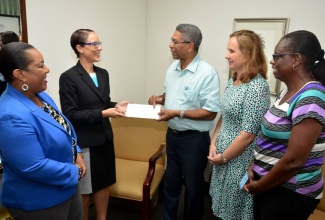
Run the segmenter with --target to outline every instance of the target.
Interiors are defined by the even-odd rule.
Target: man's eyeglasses
[[[175,44],[175,45],[183,43],[192,43],[190,42],[185,41],[183,42],[179,42],[174,39],[171,38],[171,43]]]
[[[287,55],[294,55],[297,53],[285,53],[281,54],[272,54],[273,60],[275,61],[280,57]]]
[[[97,46],[102,46],[102,42],[98,41],[99,42],[95,41],[93,42],[82,42],[78,44],[82,46],[87,45],[94,45],[95,48],[99,47]]]

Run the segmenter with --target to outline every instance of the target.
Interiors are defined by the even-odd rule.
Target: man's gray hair
[[[181,33],[184,40],[184,41],[189,42],[193,42],[196,50],[198,50],[200,45],[202,41],[202,34],[200,30],[197,26],[190,24],[179,24],[176,28],[177,31]]]

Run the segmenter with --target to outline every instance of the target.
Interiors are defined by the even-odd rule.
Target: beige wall
[[[323,26],[325,1],[321,0],[306,1],[302,0],[249,0],[245,1],[239,0],[226,1],[216,0],[119,0],[94,0],[90,1],[84,0],[26,0],[29,42],[35,46],[43,53],[46,63],[51,69],[49,76],[48,92],[59,105],[58,90],[58,78],[61,73],[75,64],[76,59],[69,45],[69,39],[72,32],[78,28],[91,28],[97,32],[103,44],[102,59],[98,65],[108,70],[110,74],[112,95],[114,101],[126,99],[138,103],[145,103],[151,94],[162,94],[165,71],[173,60],[168,47],[169,42],[177,24],[182,23],[194,23],[203,31],[203,41],[200,50],[201,57],[211,64],[218,71],[221,82],[221,90],[222,94],[228,79],[228,67],[224,56],[229,35],[232,31],[234,18],[267,18],[290,17],[289,32],[300,29],[306,29],[315,33],[325,49],[325,30]]]
[[[226,52],[226,47],[229,36],[232,32],[234,18],[277,18],[290,17],[289,32],[300,29],[305,29],[314,32],[318,37],[324,49],[325,47],[325,29],[321,21],[325,21],[325,15],[323,11],[325,7],[325,0],[319,0],[308,1],[302,0],[249,0],[245,1],[239,0],[226,1],[216,0],[203,0],[199,1],[191,0],[180,0],[176,1],[170,0],[158,1],[147,0],[147,48],[146,71],[146,81],[151,83],[146,83],[146,96],[161,93],[165,72],[167,68],[172,60],[168,46],[171,37],[177,24],[182,23],[192,23],[197,25],[201,30],[203,34],[203,41],[200,50],[201,57],[211,64],[218,71],[221,82],[221,92],[223,93],[225,87],[228,80],[228,66],[224,56]]]
[[[94,30],[98,35],[103,44],[103,49],[101,55],[101,60],[97,65],[108,70],[110,74],[111,94],[113,100],[119,100],[128,99],[137,102],[142,101],[145,94],[145,64],[146,30],[146,0],[90,0],[26,0],[27,20],[29,43],[33,45],[40,50],[44,57],[45,63],[51,70],[48,76],[48,87],[47,91],[55,100],[59,105],[58,84],[60,74],[75,64],[77,60],[70,46],[70,36],[77,28],[88,28]]]
[[[51,72],[48,76],[49,81],[47,91],[59,105],[58,86],[58,80],[61,73],[76,63],[75,55],[69,45],[69,40],[72,32],[78,28],[89,28],[95,30],[103,43],[102,60],[97,64],[110,72],[111,96],[115,101],[127,99],[136,103],[146,103],[149,96],[153,94],[161,94],[163,90],[163,83],[166,70],[173,60],[168,47],[169,42],[177,24],[182,23],[194,23],[203,31],[203,41],[200,50],[201,57],[211,64],[219,73],[222,95],[228,79],[228,67],[224,56],[229,35],[232,31],[234,18],[273,18],[286,17],[290,18],[289,32],[301,29],[305,29],[314,32],[318,37],[324,49],[325,47],[325,30],[324,26],[325,16],[324,12],[325,0],[314,0],[310,1],[302,0],[233,0],[229,1],[219,0],[99,0],[26,0],[29,42],[39,49],[43,53],[46,65],[51,68]]]

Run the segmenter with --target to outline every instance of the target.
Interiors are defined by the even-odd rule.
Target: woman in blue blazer
[[[87,176],[80,181],[80,188],[82,196],[83,206],[84,220],[88,220],[89,205],[90,195],[93,195],[94,204],[96,208],[96,219],[106,220],[109,195],[108,187],[116,182],[115,163],[115,156],[113,140],[113,135],[109,117],[123,117],[125,112],[127,101],[120,102],[118,103],[111,101],[110,94],[109,76],[107,71],[94,65],[94,62],[100,61],[101,43],[98,37],[94,31],[87,29],[78,29],[72,34],[70,42],[72,48],[79,59],[77,64],[62,74],[59,81],[60,93],[60,100],[63,113],[67,116],[74,126],[78,137],[78,145],[83,149],[84,157],[87,168]]]
[[[86,171],[80,148],[76,144],[76,135],[72,126],[68,120],[60,111],[52,99],[44,91],[47,87],[46,77],[50,70],[44,63],[43,55],[34,47],[25,43],[18,42],[5,45],[0,52],[0,71],[8,83],[7,88],[0,98],[0,153],[3,166],[3,181],[1,198],[3,206],[7,208],[13,219],[31,219],[35,220],[42,219],[66,219],[77,220],[82,219],[81,198],[78,188],[78,179],[84,176]]]

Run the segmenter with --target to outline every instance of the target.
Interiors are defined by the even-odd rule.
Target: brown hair
[[[88,29],[78,29],[72,34],[70,40],[70,44],[72,48],[79,59],[79,53],[77,49],[76,48],[77,45],[86,41],[90,33],[95,31]]]
[[[242,82],[249,82],[253,78],[259,73],[261,74],[263,78],[267,79],[267,72],[268,68],[265,54],[264,53],[264,43],[260,36],[254,32],[249,30],[240,30],[231,34],[229,38],[236,37],[238,42],[240,51],[241,51],[246,59],[243,69],[244,69],[244,73],[241,79]],[[234,72],[232,76],[233,79],[236,80],[237,72]]]

